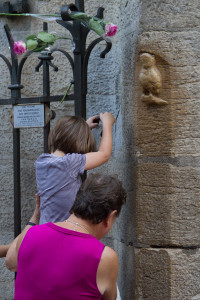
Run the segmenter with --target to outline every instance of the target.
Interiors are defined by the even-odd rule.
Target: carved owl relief
[[[142,100],[143,101],[150,104],[154,104],[163,105],[168,104],[168,102],[160,98],[159,99],[160,90],[162,86],[162,79],[161,74],[157,67],[156,68],[156,63],[154,55],[147,53],[142,53],[140,56],[140,61],[142,66],[139,75],[139,80],[143,89]]]

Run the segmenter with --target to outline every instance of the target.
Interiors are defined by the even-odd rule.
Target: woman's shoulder
[[[110,275],[108,276],[113,276],[115,272],[116,277],[118,273],[119,262],[118,264],[118,256],[116,252],[111,248],[107,246],[104,249],[103,254],[102,252],[101,260],[99,265],[99,269],[102,270],[103,274],[105,272]]]
[[[118,256],[116,252],[111,248],[107,246],[106,245],[102,254],[102,258],[107,261],[111,261],[109,262],[116,264],[114,263],[118,263]]]

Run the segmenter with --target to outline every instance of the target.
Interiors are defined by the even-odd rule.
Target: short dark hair
[[[52,153],[58,150],[63,151],[65,154],[70,153],[77,153],[84,154],[96,150],[95,140],[91,130],[88,125],[84,119],[78,116],[65,116],[56,122],[56,123],[50,132],[48,140],[48,144],[49,152]]]
[[[108,216],[112,211],[117,210],[117,217],[120,213],[122,205],[126,202],[126,193],[121,182],[116,176],[110,175],[97,174],[90,174],[86,180],[82,184],[78,192],[74,203],[70,211],[71,215],[72,213],[76,216],[86,220],[90,220],[93,224],[97,224],[101,222],[108,217]]]

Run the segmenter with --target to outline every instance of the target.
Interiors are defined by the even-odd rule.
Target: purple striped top
[[[40,196],[40,224],[51,222],[58,222],[66,220],[70,216],[69,211],[74,202],[76,194],[82,182],[80,175],[84,173],[86,158],[85,154],[67,154],[63,157],[58,157],[51,154],[45,153],[40,156],[35,162],[36,174],[36,180],[38,192]]]

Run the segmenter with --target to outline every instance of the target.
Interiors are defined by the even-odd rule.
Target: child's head
[[[48,140],[48,145],[50,153],[54,153],[57,149],[65,153],[65,154],[70,153],[77,153],[84,154],[95,150],[95,140],[91,130],[86,122],[83,118],[76,116],[67,116],[58,120],[50,132]]]

